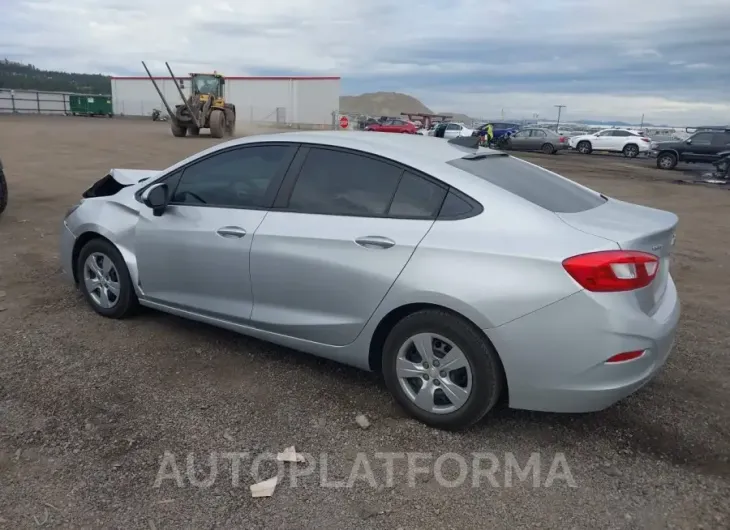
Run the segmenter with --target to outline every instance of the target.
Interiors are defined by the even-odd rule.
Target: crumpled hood
[[[161,171],[157,170],[129,169],[114,168],[109,171],[109,175],[120,184],[124,186],[133,185],[148,179],[153,178],[161,174]]]

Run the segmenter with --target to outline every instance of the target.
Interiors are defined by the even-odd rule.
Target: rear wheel
[[[414,417],[424,423],[437,428],[452,430],[464,429],[478,421],[496,404],[503,387],[503,372],[497,353],[489,341],[468,322],[453,314],[440,310],[423,310],[408,316],[399,322],[391,331],[384,346],[382,369],[386,385],[400,405]]]
[[[223,111],[219,109],[214,109],[210,115],[210,130],[212,138],[223,138],[225,133],[225,115]]]
[[[582,154],[591,154],[592,150],[592,146],[590,142],[588,141],[580,141],[577,146],[577,150]]]
[[[627,144],[623,149],[623,153],[625,157],[629,158],[633,158],[637,157],[639,153],[639,149],[637,145],[633,144]]]
[[[542,145],[541,150],[543,153],[548,154],[554,154],[556,150],[554,146],[550,143],[546,143]]]
[[[235,136],[236,120],[235,112],[230,109],[226,109],[225,113],[226,123],[225,127],[226,133],[230,136]]]
[[[125,262],[118,250],[112,243],[104,239],[98,238],[90,241],[81,249],[76,265],[76,275],[79,281],[80,288],[88,304],[99,314],[108,318],[121,319],[131,314],[138,307],[138,300]]]
[[[187,132],[187,127],[179,125],[173,121],[170,122],[171,131],[174,137],[182,137],[186,136]]]
[[[671,170],[675,168],[677,164],[677,158],[675,154],[671,153],[660,153],[657,157],[657,165],[658,169]]]

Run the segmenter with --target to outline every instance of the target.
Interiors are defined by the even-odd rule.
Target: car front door
[[[518,150],[529,150],[530,138],[531,129],[524,129],[526,130],[519,131],[511,136],[509,143],[511,149]]]
[[[314,342],[342,346],[355,340],[407,263],[419,243],[431,227],[446,192],[445,187],[423,176],[414,174],[387,160],[351,151],[320,146],[311,146],[300,151],[292,167],[301,163],[301,169],[288,174],[274,206],[256,231],[251,254],[251,275],[254,294],[253,325],[261,329]]]
[[[297,148],[294,144],[261,144],[234,148],[213,154],[178,171],[168,180],[171,197],[169,205],[161,216],[156,216],[144,206],[135,230],[135,249],[141,289],[148,300],[175,308],[234,321],[248,321],[253,305],[249,266],[250,250],[254,232],[264,218]]]
[[[683,160],[687,162],[711,162],[713,159],[713,155],[716,151],[712,144],[715,133],[711,132],[700,132],[695,134],[685,142],[685,146]]]
[[[604,130],[597,133],[596,138],[591,140],[592,146],[594,150],[608,150],[611,148],[613,131],[611,130]]]

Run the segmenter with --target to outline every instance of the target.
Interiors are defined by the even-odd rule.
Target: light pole
[[[554,105],[557,109],[558,107],[558,114],[556,128],[556,133],[559,128],[560,119],[561,115],[562,108],[564,108],[567,106],[563,105]]]

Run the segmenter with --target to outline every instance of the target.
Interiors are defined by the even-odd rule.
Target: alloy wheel
[[[92,300],[100,307],[106,309],[111,309],[118,303],[121,290],[121,285],[118,272],[111,258],[101,252],[96,252],[89,255],[84,264],[83,271],[83,280],[87,291]]]
[[[436,414],[446,414],[454,412],[463,406],[471,395],[473,379],[471,367],[465,353],[451,341],[443,336],[431,333],[421,333],[408,338],[398,351],[396,363],[396,374],[402,390],[415,405],[428,412]]]

